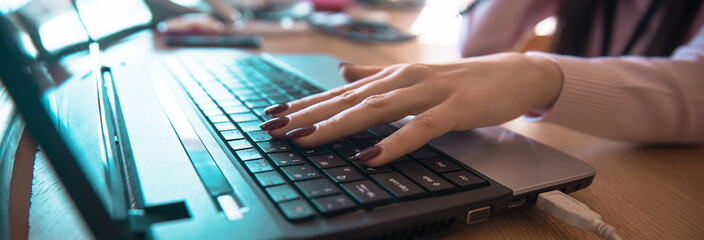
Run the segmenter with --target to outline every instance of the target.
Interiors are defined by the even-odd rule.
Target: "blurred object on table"
[[[359,3],[364,4],[379,6],[394,7],[416,7],[424,5],[426,1],[424,0],[358,0]]]
[[[178,35],[206,35],[219,34],[223,32],[225,28],[223,22],[217,20],[206,13],[190,13],[184,15],[167,19],[157,24],[157,29],[161,34]]]
[[[312,27],[323,32],[355,41],[372,42],[397,42],[415,39],[414,35],[407,34],[385,23],[353,20],[347,13],[314,13],[310,18],[310,22]]]
[[[355,2],[354,0],[306,0],[314,4],[315,10],[316,11],[336,12],[340,12],[343,11],[347,7]]]

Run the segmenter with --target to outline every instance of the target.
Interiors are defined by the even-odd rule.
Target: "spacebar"
[[[205,187],[211,196],[215,197],[233,193],[232,189],[214,160],[203,144],[200,139],[171,95],[163,89],[159,88],[154,88],[160,103],[188,156]]]

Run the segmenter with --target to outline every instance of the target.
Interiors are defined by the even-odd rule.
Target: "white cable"
[[[613,227],[602,221],[600,215],[592,210],[586,205],[580,202],[558,190],[553,190],[555,191],[546,192],[539,194],[536,204],[536,207],[558,219],[563,222],[573,226],[583,231],[593,232],[605,239],[612,240],[621,240],[621,237],[617,234],[617,230]]]

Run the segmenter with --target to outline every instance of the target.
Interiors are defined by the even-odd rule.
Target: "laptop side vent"
[[[380,234],[366,238],[364,239],[371,240],[384,240],[407,239],[418,239],[436,235],[448,232],[452,229],[456,222],[454,217],[422,224],[417,225],[393,231]]]

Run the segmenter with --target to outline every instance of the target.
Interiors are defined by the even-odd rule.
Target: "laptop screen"
[[[0,4],[0,53],[3,64],[0,78],[15,100],[18,110],[26,121],[29,128],[42,147],[49,154],[49,148],[55,147],[68,149],[99,199],[108,210],[113,209],[109,185],[109,178],[106,173],[107,164],[100,148],[102,138],[96,83],[91,74],[91,59],[87,50],[91,42],[109,43],[129,30],[142,28],[151,22],[151,12],[141,0],[37,0],[2,0]],[[54,139],[55,144],[48,140],[52,134],[58,135],[58,139]],[[54,166],[57,171],[64,166]],[[70,184],[61,176],[66,185]],[[40,104],[31,105],[32,101]]]

